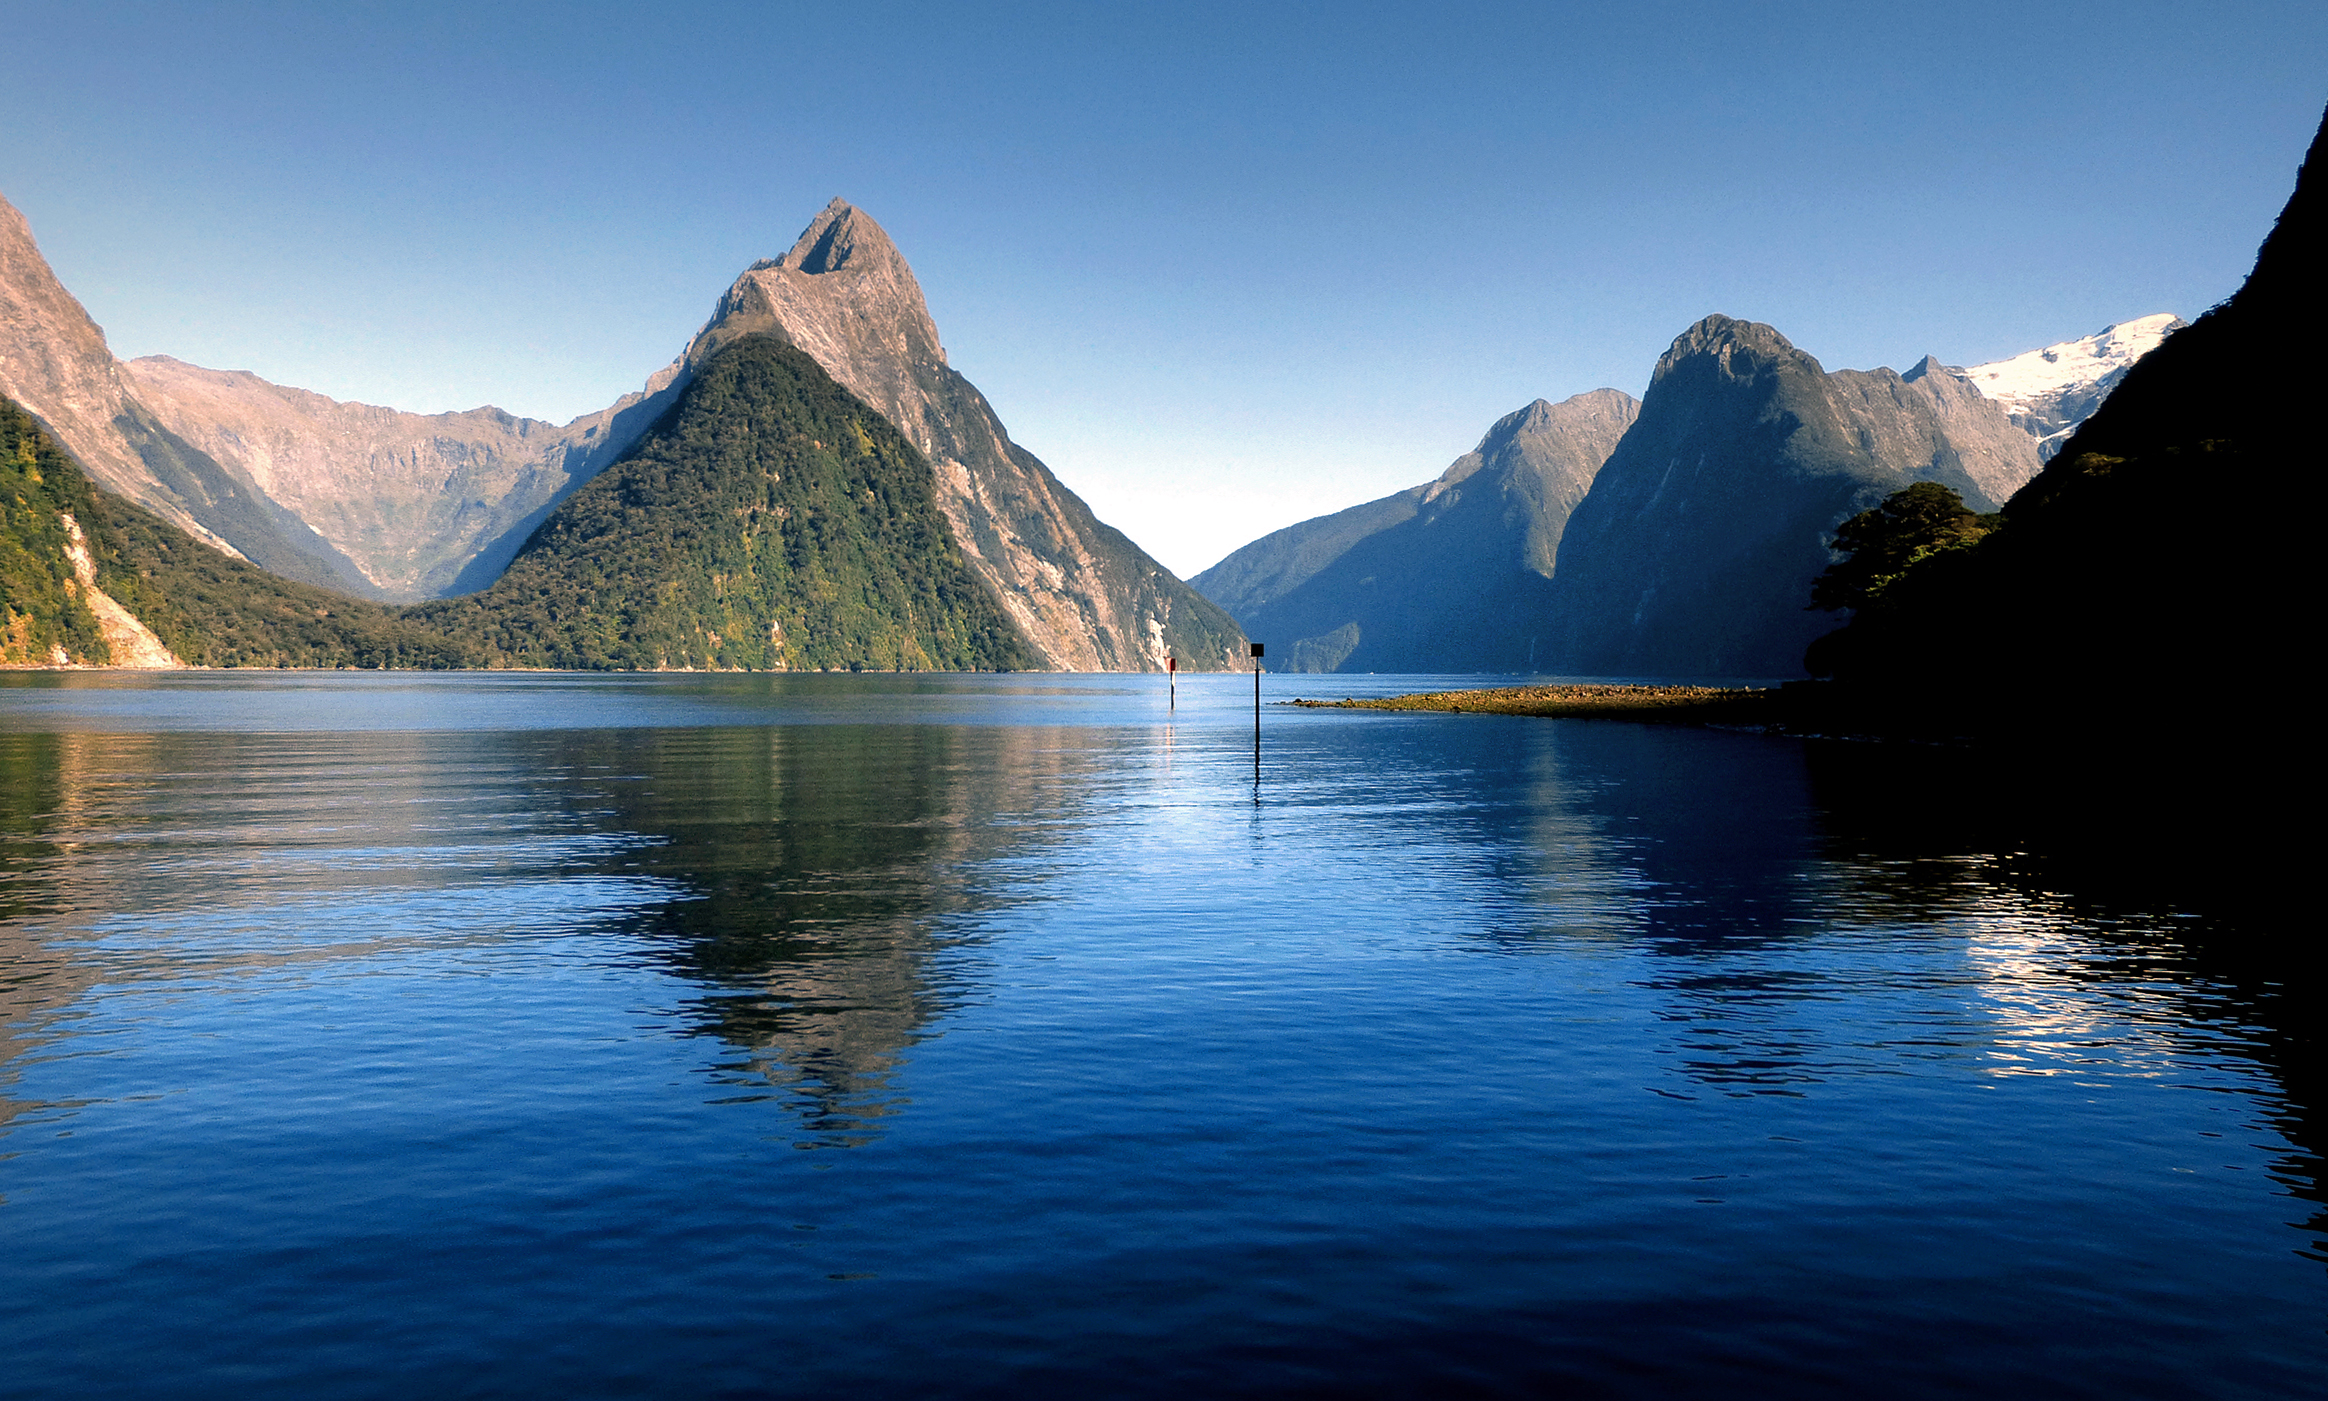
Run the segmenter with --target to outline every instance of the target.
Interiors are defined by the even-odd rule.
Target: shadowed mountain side
[[[1366,539],[1413,518],[1424,498],[1438,483],[1432,482],[1289,526],[1247,544],[1189,580],[1200,593],[1234,615],[1251,613],[1289,594]]]
[[[1982,485],[2034,474],[2036,443],[2010,426],[2001,409],[1936,373],[1908,380],[1888,370],[1828,372],[1769,326],[1712,315],[1685,332],[1661,358],[1636,421],[1569,518],[1552,591],[1543,663],[1569,673],[1764,676],[1799,674],[1803,647],[1833,623],[1805,609],[1811,581],[1831,562],[1827,541],[1836,524],[1914,480],[1934,480],[1957,490],[1975,510],[1995,509]]]
[[[2224,682],[2287,655],[2290,645],[2315,631],[2312,523],[2319,494],[2320,434],[2309,378],[2310,349],[2327,308],[2328,214],[2322,207],[2324,120],[2288,202],[2239,292],[2129,367],[2119,387],[2032,483],[2005,507],[2001,526],[1970,549],[1934,556],[1915,566],[1813,654],[1813,662],[1886,711],[1957,729],[2121,743],[2130,725],[2145,732],[2140,746],[2228,779],[2244,770],[2233,756],[2276,731],[2244,719],[2250,691]],[[2196,680],[2176,686],[2173,728],[2155,732],[2149,712],[2100,712],[2092,703],[2097,691],[2164,670]]]
[[[773,336],[748,336],[733,341],[700,363],[678,401],[627,456],[579,490],[544,521],[499,583],[482,593],[413,610],[448,635],[477,639],[504,664],[567,668],[857,669],[934,670],[1023,668],[1035,658],[981,581],[969,571],[932,493],[928,463],[891,424],[833,381],[812,358]]]
[[[1535,666],[1564,524],[1638,413],[1638,403],[1619,391],[1603,388],[1553,405],[1540,400],[1500,420],[1435,482],[1283,530],[1239,550],[1192,582],[1237,615],[1249,632],[1279,642],[1279,669],[1298,671],[1522,671]]]
[[[0,394],[30,412],[101,487],[147,507],[212,547],[248,558],[281,576],[371,595],[375,590],[358,566],[247,478],[176,434],[144,402],[81,304],[63,288],[42,256],[20,211],[0,198]]]
[[[675,399],[684,375],[676,364],[652,377],[644,390],[563,426],[519,417],[491,407],[429,416],[345,401],[270,383],[248,372],[208,370],[167,357],[144,357],[123,366],[144,400],[169,428],[219,461],[237,463],[263,494],[355,561],[382,596],[410,600],[474,591],[497,579],[524,540],[565,495],[618,458]]]
[[[888,418],[932,462],[938,500],[973,573],[987,584],[1044,666],[1064,670],[1159,670],[1169,654],[1191,669],[1221,669],[1241,658],[1243,636],[1229,616],[1165,570],[1119,532],[1102,524],[1038,459],[1013,443],[981,393],[950,367],[912,272],[883,229],[843,201],[835,199],[782,258],[757,263],[739,278],[683,358],[694,368],[740,335],[773,334],[806,352],[841,384]]]

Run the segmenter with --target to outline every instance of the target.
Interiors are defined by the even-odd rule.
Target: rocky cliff
[[[754,264],[741,275],[681,359],[691,372],[740,336],[772,334],[806,352],[837,381],[893,422],[935,467],[937,500],[976,577],[986,583],[1046,667],[1067,670],[1157,670],[1169,654],[1191,669],[1223,668],[1242,655],[1242,636],[1233,620],[1101,521],[1036,458],[1014,443],[978,389],[950,367],[913,272],[882,228],[842,200],[834,200],[783,257]]]
[[[101,330],[55,278],[20,211],[0,198],[0,393],[30,411],[105,489],[142,504],[214,547],[250,559],[285,577],[369,593],[375,591],[361,569],[243,474],[175,434],[152,410],[108,348]]]
[[[1280,669],[1306,671],[1530,671],[1542,658],[1549,589],[1567,520],[1639,412],[1638,403],[1618,390],[1601,389],[1554,404],[1539,400],[1503,418],[1436,480],[1357,507],[1289,527],[1244,547],[1190,582],[1237,617],[1250,633],[1269,640]]]
[[[124,365],[129,381],[162,424],[218,461],[231,463],[260,491],[307,524],[356,565],[381,596],[408,601],[476,590],[496,579],[549,508],[616,459],[674,399],[680,367],[670,366],[611,407],[560,426],[490,408],[425,416],[275,385],[249,372],[209,370],[166,357],[144,357]]]
[[[2037,471],[2035,440],[2012,429],[2002,410],[1926,364],[1912,380],[1887,370],[1829,372],[1769,326],[1712,315],[1686,331],[1660,360],[1637,419],[1568,520],[1551,589],[1545,661],[1570,673],[1723,676],[1798,675],[1803,649],[1833,621],[1805,610],[1810,583],[1829,563],[1828,537],[1839,522],[1915,479],[1936,481],[1955,489],[1974,510],[1995,510],[1998,490],[2024,482]]]

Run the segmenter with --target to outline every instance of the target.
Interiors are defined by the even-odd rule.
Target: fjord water
[[[1247,677],[1186,678],[1173,713],[1156,678],[225,675],[0,677],[0,1394],[34,1396],[1369,1394],[2270,1396],[2302,1393],[2328,1373],[2328,1255],[2298,991],[2210,951],[2249,932],[2052,888],[1938,801],[1971,783],[1959,756],[1621,723],[1270,709],[1256,780]],[[1283,677],[1268,696],[1419,689],[1428,678]]]

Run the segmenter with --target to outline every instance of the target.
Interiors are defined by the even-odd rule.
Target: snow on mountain
[[[2093,335],[1959,371],[1987,397],[1998,401],[2015,423],[2039,439],[2041,456],[2049,459],[2125,374],[2126,369],[2186,323],[2173,313],[2160,313],[2109,326]]]

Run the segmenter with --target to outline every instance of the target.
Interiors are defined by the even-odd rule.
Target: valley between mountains
[[[599,669],[1151,671],[1243,667],[1248,637],[1268,639],[1273,669],[1790,678],[1837,619],[1804,606],[1840,523],[1914,482],[1940,483],[1977,513],[1999,510],[2180,319],[2153,314],[1987,366],[1830,371],[1771,326],[1712,314],[1676,337],[1639,400],[1610,387],[1519,407],[1431,481],[1267,534],[1184,583],[1104,521],[1011,436],[980,391],[951,367],[913,271],[878,223],[835,199],[782,255],[744,269],[691,341],[631,395],[562,426],[486,408],[429,416],[358,404],[158,355],[123,363],[47,266],[21,213],[0,204],[0,463],[1,664],[28,666],[541,667]]]

